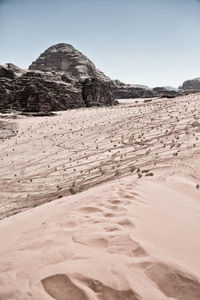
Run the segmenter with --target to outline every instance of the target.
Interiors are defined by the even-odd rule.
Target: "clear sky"
[[[166,85],[177,86],[187,79],[200,77],[200,0],[195,0],[0,0],[0,64],[11,62],[23,68],[27,68],[45,49],[54,44],[62,42],[71,44],[90,58],[100,70],[113,79],[119,79],[127,83],[143,84],[151,86],[162,86]]]

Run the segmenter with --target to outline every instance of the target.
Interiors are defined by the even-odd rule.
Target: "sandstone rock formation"
[[[97,105],[113,105],[114,99],[109,84],[97,78],[81,79],[79,80],[67,73],[59,71],[55,72],[29,71],[17,71],[21,69],[13,65],[9,64],[8,65],[0,66],[0,109],[10,108],[31,112],[55,111]]]
[[[31,70],[35,70],[57,72],[64,72],[77,79],[80,80],[86,79],[87,84],[89,82],[93,82],[93,86],[95,81],[90,78],[99,79],[103,83],[104,83],[112,89],[115,98],[119,99],[122,98],[138,98],[163,97],[167,96],[168,97],[176,96],[180,95],[174,91],[168,91],[168,89],[163,88],[163,90],[152,90],[146,86],[142,85],[136,85],[126,84],[117,80],[112,80],[108,77],[102,72],[98,70],[92,62],[84,55],[69,44],[61,43],[50,47],[40,55],[38,59],[31,64],[29,68]],[[94,103],[99,101],[94,99],[94,93],[93,98]],[[100,88],[96,86],[96,91]]]
[[[183,92],[180,90],[170,89],[163,87],[158,87],[151,89],[144,86],[125,84],[117,80],[113,81],[113,90],[114,96],[118,99],[142,98],[150,98],[157,97],[164,98],[164,97],[168,98],[172,98],[183,95]]]
[[[182,94],[181,91],[169,90],[166,88],[157,88],[151,89],[145,86],[141,86],[126,84],[117,80],[112,80],[96,68],[94,64],[84,55],[72,46],[68,44],[61,43],[50,47],[39,56],[39,58],[30,65],[29,70],[23,70],[12,64],[7,64],[0,67],[0,109],[4,109],[11,108],[28,112],[42,112],[63,110],[88,106],[112,105],[116,103],[115,99],[126,98],[176,97]]]
[[[90,60],[84,55],[72,46],[73,45],[62,43],[58,44],[50,47],[40,55],[38,59],[29,66],[29,70],[38,70],[46,72],[47,71],[53,72],[53,71],[57,72],[61,71],[69,74],[79,79],[93,78],[97,78],[104,81],[110,81],[110,78],[108,77],[102,72],[97,69],[91,60]]]
[[[148,98],[155,97],[155,96],[151,89],[149,89],[145,87],[127,84],[123,84],[125,83],[118,81],[120,80],[114,80],[113,82],[112,80],[113,88],[113,92],[116,99],[121,99],[140,98]]]
[[[54,75],[50,73],[26,71],[16,73],[16,66],[5,65],[0,67],[0,108],[11,108],[19,110],[28,111],[37,111],[64,110],[70,108],[75,108],[84,106],[84,104],[81,93],[81,87],[76,86],[66,82],[62,79],[60,75]]]
[[[183,84],[180,88],[181,89],[182,89],[187,92],[199,92],[200,90],[200,78],[195,78],[197,79],[193,79],[185,81]]]
[[[157,97],[164,98],[175,98],[175,97],[183,95],[183,92],[179,90],[176,90],[170,89],[163,87],[156,87],[152,89],[153,93],[155,93]]]
[[[99,80],[101,79],[93,78],[86,78],[82,83],[82,95],[85,105],[89,107],[90,106],[95,106],[110,105],[114,104],[114,99],[112,91],[112,87],[110,82]]]

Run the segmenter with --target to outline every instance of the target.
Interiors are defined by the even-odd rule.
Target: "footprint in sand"
[[[133,240],[131,236],[128,234],[116,234],[118,235],[114,235],[109,241],[109,243],[107,249],[106,249],[108,252],[113,254],[118,253],[133,257],[138,257],[147,256],[147,252],[144,249],[137,241]]]
[[[116,214],[112,213],[104,213],[104,217],[109,218],[117,217],[116,216]]]
[[[98,295],[97,298],[99,300],[140,300],[141,298],[137,293],[132,290],[120,290],[114,289],[108,286],[104,285],[101,281],[92,279],[90,278],[82,278],[81,281],[89,288]]]
[[[154,282],[167,297],[172,297],[176,299],[193,300],[200,300],[200,283],[193,275],[180,270],[178,268],[159,262],[157,262],[146,268],[145,272],[148,277]]]
[[[78,221],[70,220],[68,221],[60,222],[59,225],[61,228],[75,228],[78,224],[79,222]]]
[[[119,200],[114,200],[112,199],[108,201],[110,203],[115,205],[120,204],[124,203],[123,202]]]
[[[93,213],[102,212],[102,210],[96,207],[90,206],[85,206],[78,209],[79,212],[88,214],[89,213]]]
[[[121,218],[117,220],[116,219],[117,224],[123,226],[123,227],[127,227],[129,229],[136,227],[135,226],[131,219],[129,218]]]
[[[110,205],[105,207],[108,208],[114,211],[118,211],[122,212],[123,211],[128,211],[126,209],[120,206],[114,205]]]
[[[119,226],[105,226],[104,228],[105,232],[109,232],[120,231],[121,230]]]
[[[65,274],[56,274],[51,276],[44,278],[41,282],[45,291],[48,295],[54,299],[59,300],[89,300],[89,298],[85,291],[71,281],[71,279]],[[81,284],[85,284],[86,287],[96,294],[97,299],[102,300],[140,300],[141,298],[135,291],[131,290],[117,290],[105,285],[101,282],[97,280],[89,278],[81,278]]]
[[[68,276],[64,274],[56,274],[45,278],[41,281],[45,291],[50,296],[54,299],[59,300],[68,300],[66,299],[75,300],[87,300],[89,299],[85,292],[80,288],[72,282]]]
[[[87,232],[83,230],[84,231],[80,231],[73,234],[72,237],[73,242],[77,243],[91,247],[102,248],[106,248],[108,244],[108,238],[106,233],[94,232]]]

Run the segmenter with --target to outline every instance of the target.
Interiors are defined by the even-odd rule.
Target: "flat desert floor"
[[[81,109],[63,112],[51,117],[19,117],[8,122],[15,122],[16,136],[0,140],[1,159],[0,164],[1,172],[0,176],[1,198],[0,214],[1,218],[0,227],[1,244],[0,249],[0,299],[5,300],[47,299],[68,300],[156,300],[163,299],[200,300],[200,241],[199,237],[200,219],[200,94],[173,99],[156,99],[150,102],[126,103],[114,107]]]

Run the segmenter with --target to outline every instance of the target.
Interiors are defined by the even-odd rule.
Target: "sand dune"
[[[199,112],[198,95],[173,100],[158,100],[154,103],[124,105],[111,109],[89,109],[87,114],[85,110],[66,112],[55,118],[26,118],[18,119],[19,135],[1,143],[1,150],[8,154],[3,157],[1,174],[2,200],[1,209],[2,217],[21,210],[30,209],[1,220],[0,225],[1,244],[0,249],[0,300],[51,300],[164,300],[168,299],[185,300],[200,300],[200,243],[198,230],[200,223],[200,190],[198,186],[200,179],[200,128],[198,124]],[[76,195],[69,195],[69,188],[75,179],[77,183],[86,182],[88,186],[96,186]],[[69,134],[71,126],[69,122],[74,118],[74,138]],[[59,127],[63,134],[57,136]],[[48,202],[37,207],[30,208],[38,204]],[[61,188],[54,192],[57,185]],[[72,140],[67,142],[69,135]],[[90,125],[95,121],[97,125]],[[17,175],[13,176],[13,169]],[[118,146],[113,147],[112,142]]]
[[[198,237],[200,210],[199,192],[191,181],[175,176],[168,177],[165,181],[159,180],[164,174],[159,171],[155,179],[138,179],[134,175],[87,191],[80,194],[57,200],[3,220],[0,225],[1,244],[0,259],[0,299],[90,299],[176,299],[195,300],[200,299],[200,262],[199,258],[200,244]],[[180,188],[181,184],[188,191],[188,195]]]
[[[199,154],[200,146],[199,95],[192,95],[173,99],[175,100],[157,99],[148,103],[126,104],[114,107],[81,109],[62,112],[54,117],[19,117],[15,120],[18,132],[16,136],[6,140],[0,140],[1,157],[0,162],[0,187],[1,191],[0,200],[0,219],[41,204],[99,184],[134,173],[138,168],[152,171],[157,167],[169,166],[169,172],[189,173],[194,177],[193,164]],[[149,175],[143,172],[143,176]]]

